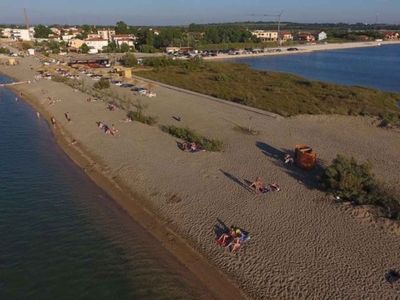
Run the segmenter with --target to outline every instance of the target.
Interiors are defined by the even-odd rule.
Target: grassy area
[[[291,116],[301,114],[330,114],[353,115],[370,115],[374,116],[391,115],[400,116],[400,110],[395,103],[400,99],[400,95],[395,93],[388,93],[377,90],[359,87],[349,87],[309,80],[293,75],[274,72],[266,72],[254,70],[243,64],[220,62],[205,62],[199,59],[191,61],[169,61],[164,58],[162,63],[153,64],[153,70],[139,72],[136,74],[150,79],[238,103],[273,112],[283,116]],[[149,61],[148,65],[152,65]]]
[[[179,138],[188,142],[193,142],[199,145],[204,149],[208,151],[214,152],[218,152],[222,151],[223,147],[222,141],[214,139],[210,139],[205,137],[198,134],[194,131],[188,128],[184,128],[173,126],[161,126],[161,130],[175,137]]]
[[[132,120],[140,122],[151,126],[157,123],[157,119],[154,117],[145,115],[141,112],[137,111],[129,111],[127,115]]]
[[[360,164],[353,158],[349,158],[344,156],[338,155],[331,165],[325,169],[322,179],[322,187],[328,192],[338,197],[344,201],[350,201],[357,205],[372,205],[380,207],[384,216],[388,218],[400,220],[400,195],[395,191],[388,188],[385,184],[377,180],[372,172],[372,165],[368,162]]]

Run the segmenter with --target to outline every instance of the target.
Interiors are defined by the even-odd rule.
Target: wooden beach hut
[[[310,147],[306,145],[296,145],[295,150],[295,161],[297,166],[308,171],[316,166],[317,158],[317,153],[313,151],[314,150]]]

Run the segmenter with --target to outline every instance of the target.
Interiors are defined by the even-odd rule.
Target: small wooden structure
[[[127,69],[124,69],[120,71],[120,75],[125,78],[130,79],[132,78],[132,70],[129,68],[125,68]]]
[[[303,169],[308,170],[309,170],[315,167],[317,162],[317,153],[314,152],[312,148],[306,145],[296,145],[295,150],[295,161],[297,166]]]

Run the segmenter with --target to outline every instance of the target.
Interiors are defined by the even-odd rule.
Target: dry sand
[[[104,170],[104,175],[127,187],[171,228],[187,240],[189,244],[232,278],[250,297],[258,299],[394,299],[399,297],[400,286],[386,283],[383,276],[389,268],[400,268],[400,236],[368,218],[345,206],[329,202],[323,193],[315,189],[312,174],[293,168],[286,169],[281,162],[282,151],[293,148],[295,144],[304,143],[313,146],[323,162],[328,163],[339,153],[351,155],[360,160],[371,160],[377,175],[393,185],[399,185],[400,163],[398,156],[400,145],[400,133],[378,128],[367,118],[339,116],[302,116],[286,119],[261,115],[236,106],[223,104],[205,97],[157,86],[157,98],[141,100],[149,105],[147,113],[158,117],[159,123],[190,127],[205,135],[223,140],[226,147],[224,153],[184,153],[176,148],[176,139],[164,133],[159,128],[136,123],[121,123],[125,115],[122,111],[108,112],[102,102],[86,103],[87,96],[62,84],[43,80],[36,83],[16,87],[40,101],[44,109],[54,116],[63,129],[78,142],[76,146],[95,159]],[[239,255],[232,255],[215,243],[214,227],[219,220],[229,226],[235,224],[249,231],[252,239],[240,251]],[[257,197],[240,184],[244,179],[252,180],[260,175],[268,182],[279,182],[282,192]],[[33,58],[27,58],[19,67],[0,67],[0,71],[21,80],[33,79],[26,66],[33,63]],[[121,133],[116,137],[105,135],[96,127],[95,121],[104,121],[107,125],[115,124]],[[260,131],[259,136],[247,136],[232,129],[236,124],[247,126],[250,117],[254,129]],[[63,99],[52,107],[45,104],[47,96]],[[63,114],[68,110],[73,122],[67,123]],[[123,95],[130,91],[112,87]],[[175,121],[171,116],[181,116],[182,122]],[[42,95],[43,88],[49,93]],[[132,100],[139,98],[131,95]]]
[[[380,42],[375,41],[371,42],[360,42],[338,43],[316,44],[297,45],[281,47],[280,46],[281,52],[272,51],[278,48],[271,48],[271,52],[252,54],[242,54],[236,55],[220,54],[217,56],[205,57],[206,60],[211,60],[239,58],[252,57],[264,56],[285,55],[289,55],[319,51],[327,51],[347,49],[357,48],[376,47],[380,45],[389,45],[400,44],[400,41],[382,41]],[[288,48],[298,48],[298,51],[287,51]]]

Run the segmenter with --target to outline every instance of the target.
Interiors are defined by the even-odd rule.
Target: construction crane
[[[24,13],[24,18],[26,29],[30,30],[29,29],[29,23],[28,16],[26,8],[23,9]]]
[[[253,14],[250,16],[259,17],[277,17],[278,25],[278,31],[277,29],[278,35],[278,45],[281,46],[281,36],[280,32],[281,26],[281,18],[283,14],[283,11],[279,12],[281,13],[275,14]]]

